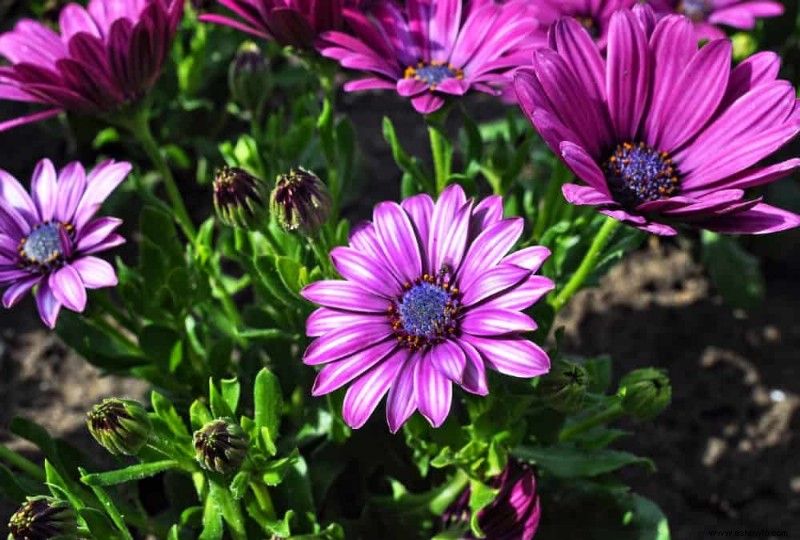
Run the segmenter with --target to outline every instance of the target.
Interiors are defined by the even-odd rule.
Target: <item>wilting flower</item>
[[[779,16],[785,11],[782,2],[771,0],[649,0],[649,3],[657,14],[665,14],[676,13],[684,15],[690,19],[694,24],[698,39],[717,39],[724,38],[727,34],[717,26],[722,25],[744,30],[754,29],[758,18]]]
[[[344,67],[370,73],[367,77],[345,84],[345,91],[357,91],[371,89],[395,89],[401,96],[410,98],[415,109],[425,114],[438,110],[444,104],[446,96],[460,96],[472,89],[497,96],[511,80],[511,72],[519,66],[529,63],[531,48],[539,43],[537,39],[539,24],[527,0],[513,0],[503,3],[487,0],[407,0],[405,11],[392,1],[375,2],[368,12],[350,8],[345,9],[344,16],[352,29],[352,33],[330,32],[323,35],[320,50],[323,55],[336,60]]]
[[[522,218],[502,219],[502,198],[495,196],[474,204],[459,186],[450,186],[435,203],[427,194],[407,198],[401,205],[386,201],[376,206],[371,223],[362,224],[352,232],[349,247],[337,247],[330,253],[334,266],[345,279],[321,281],[308,285],[301,293],[307,299],[323,306],[312,314],[307,321],[307,335],[318,338],[305,351],[304,362],[309,365],[326,364],[318,374],[312,392],[319,397],[352,382],[343,403],[344,420],[354,428],[362,427],[388,390],[387,422],[394,432],[418,409],[434,427],[442,424],[450,411],[453,383],[476,395],[488,394],[486,367],[516,377],[536,377],[549,371],[549,358],[543,350],[520,334],[537,328],[535,322],[522,312],[554,287],[550,280],[533,274],[550,254],[545,247],[534,246],[506,255],[523,232]]]
[[[490,485],[499,491],[494,501],[488,506],[479,511],[478,524],[486,540],[530,540],[534,538],[540,521],[541,509],[540,501],[537,491],[537,483],[533,471],[529,466],[511,459],[501,475],[493,479]],[[468,523],[470,518],[469,500],[471,492],[468,488],[446,512],[444,518],[445,526],[451,526],[461,523]],[[475,539],[470,532],[462,539]]]
[[[92,437],[102,446],[112,454],[117,455],[136,455],[146,443],[152,430],[152,424],[145,409],[137,401],[114,398],[108,398],[93,407],[87,414],[87,426]]]
[[[36,299],[42,320],[50,327],[54,327],[62,305],[76,312],[83,312],[87,299],[86,290],[117,285],[117,278],[112,265],[93,255],[121,244],[126,240],[114,232],[122,222],[115,218],[94,218],[102,203],[130,172],[131,164],[107,161],[86,175],[82,166],[76,162],[69,164],[57,174],[51,162],[45,159],[38,163],[31,184],[32,198],[14,177],[0,169],[0,286],[10,285],[2,297],[4,307],[11,308],[38,284]]]
[[[271,195],[270,210],[282,228],[290,232],[298,232],[309,235],[316,233],[329,217],[332,206],[332,199],[324,183],[313,173],[298,167],[292,169],[286,174],[279,175]]]
[[[330,30],[336,30],[342,28],[342,16],[343,0],[218,0],[220,4],[236,14],[237,18],[214,14],[201,15],[200,20],[228,26],[265,39],[273,40],[283,46],[290,46],[305,50],[313,49],[315,40],[320,33]]]
[[[39,22],[27,19],[18,22],[13,31],[0,35],[0,52],[12,65],[0,68],[0,98],[47,105],[50,109],[0,124],[0,131],[22,124],[39,120],[66,111],[95,115],[111,112],[140,98],[156,81],[182,14],[184,2],[180,0],[91,0],[88,10],[76,3],[69,4],[60,13],[60,35]]]
[[[731,43],[727,40],[713,40],[699,50],[691,20],[672,14],[653,26],[649,7],[617,11],[611,19],[607,60],[603,59],[585,29],[575,19],[562,19],[551,30],[552,47],[536,50],[531,68],[522,68],[515,77],[519,104],[547,143],[586,185],[565,184],[562,192],[572,204],[597,206],[601,212],[640,229],[662,235],[675,235],[678,222],[722,233],[771,233],[799,225],[800,216],[762,203],[760,198],[746,199],[744,189],[772,182],[800,166],[800,159],[793,159],[769,166],[755,166],[793,138],[800,129],[800,113],[791,83],[777,79],[779,59],[774,53],[759,53],[731,70]]]
[[[56,538],[67,540],[77,538],[78,530],[77,515],[71,505],[66,501],[44,496],[30,497],[11,517],[8,525],[10,536],[14,540],[46,540]]]
[[[246,458],[249,448],[249,437],[239,425],[232,418],[220,418],[206,424],[199,430],[194,433],[194,444],[197,461],[204,469],[226,475],[238,470]]]
[[[213,183],[213,202],[217,215],[223,223],[229,226],[252,230],[265,226],[268,215],[268,202],[269,192],[265,182],[240,168],[224,166],[216,172],[215,179]]]
[[[537,17],[542,24],[542,30],[546,31],[551,25],[559,19],[566,16],[573,17],[584,26],[591,36],[602,49],[606,46],[609,23],[612,14],[619,9],[632,7],[638,0],[543,0],[531,3]]]

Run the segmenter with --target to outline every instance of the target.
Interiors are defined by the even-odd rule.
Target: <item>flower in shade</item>
[[[539,23],[527,0],[512,0],[506,4],[489,0],[407,0],[404,10],[393,1],[375,2],[369,11],[347,8],[343,14],[352,29],[351,33],[329,32],[323,35],[319,47],[322,55],[336,60],[344,67],[366,72],[369,76],[346,83],[345,91],[376,89],[395,89],[401,96],[410,98],[415,109],[425,114],[438,110],[445,102],[446,96],[460,96],[471,90],[497,95],[511,81],[511,72],[519,66],[529,63],[530,52],[540,41]]]
[[[247,434],[233,418],[220,418],[207,423],[199,430],[194,433],[193,439],[197,461],[204,469],[226,475],[238,470],[246,459],[249,449],[249,438]]]
[[[785,11],[782,2],[771,0],[649,0],[649,3],[657,14],[664,15],[675,13],[681,14],[691,19],[694,24],[698,39],[715,39],[724,38],[727,34],[717,26],[722,25],[744,30],[754,29],[758,18],[780,16]]]
[[[759,165],[800,131],[800,113],[792,84],[778,79],[779,59],[774,53],[757,54],[731,69],[731,43],[727,40],[713,40],[699,50],[692,22],[686,17],[671,14],[655,24],[652,12],[647,6],[615,12],[610,23],[607,59],[603,59],[586,30],[575,19],[561,19],[551,30],[551,48],[537,49],[531,67],[519,70],[515,83],[519,104],[547,143],[586,185],[568,184],[562,187],[565,196],[572,204],[597,206],[600,212],[645,231],[663,235],[676,235],[675,225],[681,223],[722,233],[771,233],[799,225],[800,216],[746,197],[744,189],[769,183],[800,167],[800,158],[765,166]]]
[[[315,40],[321,32],[341,29],[343,21],[342,16],[343,0],[219,0],[219,4],[227,8],[235,14],[236,18],[215,14],[205,14],[200,17],[202,21],[225,25],[265,39],[272,40],[283,46],[290,46],[307,50],[313,49]]]
[[[183,11],[183,0],[92,0],[87,9],[76,3],[69,4],[61,11],[59,21],[60,35],[39,22],[26,19],[18,22],[13,30],[0,35],[0,53],[11,64],[0,68],[0,98],[45,105],[50,108],[32,115],[0,123],[0,131],[25,123],[39,120],[66,111],[95,115],[111,112],[128,103],[139,99],[156,81]]]
[[[103,202],[131,171],[131,164],[108,161],[98,166],[87,175],[79,163],[73,162],[57,173],[50,161],[45,159],[36,166],[31,184],[32,198],[16,179],[0,169],[0,286],[9,285],[2,298],[4,307],[9,308],[21,300],[33,287],[37,286],[36,299],[41,318],[50,328],[54,327],[62,306],[77,312],[83,312],[87,299],[86,290],[117,285],[114,267],[94,254],[124,243],[124,239],[114,231],[123,223],[118,218],[94,218]]]
[[[489,484],[498,491],[494,501],[478,512],[478,524],[486,540],[530,540],[534,538],[539,524],[541,513],[540,499],[537,493],[537,482],[531,467],[511,459],[502,474],[494,478]],[[469,506],[470,492],[469,487],[444,514],[445,527],[468,523],[471,519]],[[469,532],[463,539],[472,539],[477,538]]]
[[[610,19],[612,14],[619,9],[633,6],[637,0],[542,0],[533,4],[536,15],[542,24],[542,29],[546,31],[551,25],[559,19],[566,16],[572,17],[582,24],[601,48],[605,48]]]
[[[307,235],[312,235],[318,231],[330,216],[332,205],[331,196],[326,186],[315,174],[300,167],[296,167],[277,177],[276,184],[270,196],[270,211],[283,229],[289,232],[297,232]]]
[[[536,328],[535,322],[522,312],[554,287],[549,279],[534,274],[550,253],[545,247],[536,246],[507,254],[523,232],[522,218],[502,219],[502,198],[495,196],[474,204],[459,186],[450,186],[435,204],[427,194],[407,198],[401,204],[382,202],[374,209],[373,220],[354,229],[348,247],[337,247],[330,253],[335,268],[346,279],[321,281],[308,285],[301,293],[307,299],[323,306],[307,319],[307,335],[318,338],[307,348],[303,360],[308,365],[325,364],[318,375],[311,393],[319,397],[350,383],[343,405],[344,420],[355,429],[363,425],[388,391],[386,412],[389,428],[395,432],[417,409],[434,427],[443,424],[451,405],[454,384],[473,394],[488,394],[486,367],[515,377],[535,377],[548,372],[550,362],[544,350],[521,335]]]
[[[71,505],[66,501],[45,496],[28,497],[26,502],[12,515],[8,524],[10,534],[8,539],[19,540],[42,540],[55,539],[70,540],[78,538],[78,529],[77,514]]]

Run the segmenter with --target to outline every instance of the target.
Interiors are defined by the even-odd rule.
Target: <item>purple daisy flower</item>
[[[351,29],[352,33],[330,32],[323,34],[319,47],[322,55],[336,60],[344,67],[371,73],[368,77],[349,82],[344,87],[347,92],[374,89],[395,89],[401,96],[410,98],[415,109],[424,114],[436,111],[444,104],[447,96],[460,96],[472,89],[495,95],[510,83],[512,71],[521,65],[529,63],[530,51],[541,41],[538,22],[528,0],[513,0],[504,4],[489,0],[407,0],[404,11],[394,0],[385,0],[374,3],[368,12],[346,8],[343,14]]]
[[[262,38],[275,41],[283,46],[291,46],[301,49],[313,49],[315,40],[321,32],[341,29],[343,21],[342,16],[344,0],[219,0],[219,3],[236,14],[239,19],[213,14],[202,15],[199,20],[228,26]]]
[[[537,493],[537,482],[532,468],[511,458],[502,474],[492,480],[489,484],[499,491],[494,501],[478,513],[478,523],[487,540],[532,540],[538,528],[541,515],[540,499]],[[445,513],[445,527],[458,522],[468,522],[470,517],[469,503],[470,493],[469,487]],[[469,532],[462,540],[470,540],[476,538]]]
[[[612,14],[619,9],[632,7],[638,0],[544,0],[534,3],[537,16],[543,24],[542,28],[545,32],[551,25],[561,18],[566,16],[573,17],[585,27],[601,48],[605,48],[607,41],[608,27]]]
[[[105,161],[87,175],[79,162],[70,163],[57,174],[52,163],[46,159],[38,163],[31,182],[32,198],[13,176],[0,169],[0,286],[8,286],[2,298],[4,307],[9,308],[16,304],[37,284],[36,300],[40,315],[47,326],[53,329],[62,306],[77,312],[83,312],[87,299],[86,290],[114,286],[118,283],[115,271],[109,263],[92,255],[124,243],[124,239],[114,232],[122,222],[115,218],[94,218],[102,203],[130,172],[131,164]]]
[[[87,9],[75,3],[69,4],[61,11],[59,23],[61,34],[38,22],[26,19],[18,22],[13,31],[0,35],[0,52],[12,65],[0,67],[0,98],[51,106],[47,110],[0,124],[0,131],[26,123],[50,117],[64,111],[71,111],[95,115],[113,111],[125,104],[139,99],[156,81],[183,12],[183,0],[92,0]]]
[[[725,32],[717,26],[722,25],[744,30],[749,30],[755,27],[757,18],[781,16],[785,9],[781,2],[770,0],[649,0],[649,3],[657,14],[662,15],[676,13],[684,15],[693,21],[698,39],[718,39],[726,37]]]
[[[537,327],[533,320],[521,312],[554,288],[551,280],[534,274],[550,253],[545,247],[534,246],[506,255],[523,232],[522,218],[502,219],[502,198],[493,196],[475,205],[458,185],[447,188],[436,203],[427,195],[416,195],[400,203],[382,202],[374,209],[373,222],[360,225],[351,235],[349,247],[336,247],[330,254],[335,267],[345,279],[312,283],[301,292],[306,299],[324,306],[313,313],[307,321],[307,335],[318,338],[306,350],[303,361],[309,365],[326,364],[318,374],[312,393],[318,397],[352,382],[344,400],[343,417],[354,428],[362,427],[387,392],[387,422],[394,433],[417,409],[436,428],[444,422],[451,406],[453,382],[474,395],[488,394],[486,367],[515,377],[536,377],[549,371],[549,358],[543,350],[520,335]]]
[[[727,40],[713,40],[699,50],[692,22],[684,16],[670,15],[656,24],[650,7],[638,6],[632,10],[621,10],[611,16],[607,60],[603,59],[584,27],[573,19],[562,19],[551,29],[551,48],[542,48],[535,52],[532,67],[520,70],[515,79],[519,104],[547,143],[586,185],[566,184],[562,190],[572,204],[597,206],[601,212],[645,231],[663,235],[676,235],[675,224],[682,223],[722,233],[771,233],[799,225],[800,216],[746,197],[745,188],[766,184],[784,176],[800,166],[800,158],[768,166],[757,166],[800,132],[800,113],[792,84],[778,79],[779,59],[774,53],[758,53],[731,70],[731,43]]]

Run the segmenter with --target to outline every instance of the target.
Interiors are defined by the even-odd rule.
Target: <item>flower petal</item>
[[[390,304],[385,299],[367,291],[357,284],[340,280],[324,280],[309,284],[300,293],[302,297],[314,303],[327,307],[369,313],[385,313]]]
[[[71,265],[78,273],[84,285],[88,289],[94,289],[106,287],[112,287],[118,285],[118,279],[115,271],[112,265],[105,260],[95,257],[84,257],[72,262]]]
[[[303,356],[303,362],[308,365],[314,365],[331,362],[353,354],[385,339],[391,335],[393,331],[388,319],[384,320],[377,320],[371,324],[349,325],[324,335],[318,338],[309,345]]]
[[[50,275],[48,282],[57,300],[66,307],[72,311],[81,312],[85,309],[87,298],[86,290],[79,274],[71,265],[65,265]]]
[[[534,331],[537,327],[535,321],[521,312],[503,309],[481,307],[473,310],[468,310],[458,325],[462,331],[469,334],[481,336],[492,336],[518,332]]]
[[[392,433],[396,433],[414,412],[417,408],[415,384],[415,373],[417,364],[421,361],[421,353],[406,353],[407,357],[389,391],[386,408],[386,417],[389,428]]]
[[[478,279],[473,282],[469,289],[463,290],[462,303],[464,306],[468,307],[494,295],[499,294],[523,281],[531,272],[523,268],[511,265],[500,265],[486,272]]]
[[[396,202],[384,202],[377,205],[373,214],[375,227],[386,258],[397,270],[405,281],[412,282],[422,275],[422,262],[420,254],[420,249],[416,236],[416,232],[412,226],[409,216]]]
[[[406,358],[404,354],[395,354],[389,356],[356,381],[347,391],[343,405],[343,417],[346,423],[355,430],[364,425],[390,387],[395,381],[396,377]]]
[[[450,340],[446,340],[431,348],[429,353],[426,357],[440,373],[452,381],[458,384],[462,383],[466,362],[464,352],[460,347]]]
[[[357,283],[366,289],[386,298],[392,298],[402,292],[402,285],[396,281],[390,272],[379,262],[352,248],[339,246],[333,249],[330,254],[331,259],[336,270],[345,278]]]
[[[55,296],[49,284],[48,280],[42,280],[38,288],[36,296],[37,307],[43,322],[51,329],[55,327],[62,305]]]
[[[345,358],[326,365],[319,372],[312,388],[312,395],[319,396],[327,394],[336,390],[349,383],[367,371],[390,354],[400,354],[394,352],[397,346],[394,340],[388,340],[383,342],[376,344]]]
[[[550,361],[548,356],[538,345],[523,339],[496,339],[467,335],[462,339],[475,347],[483,356],[488,367],[503,374],[516,377],[530,378],[539,376],[548,372],[550,368]]]
[[[31,183],[31,189],[33,196],[33,200],[38,210],[40,221],[43,222],[52,220],[55,211],[57,198],[57,178],[55,169],[52,163],[49,159],[43,159],[37,165],[34,171]]]
[[[2,297],[2,303],[5,308],[10,308],[16,304],[38,283],[42,280],[42,276],[36,275],[18,281],[11,285],[5,292]]]
[[[421,413],[433,427],[439,427],[445,421],[451,407],[452,395],[452,384],[433,364],[427,357],[416,364],[415,377],[415,385],[417,400],[417,405]]]

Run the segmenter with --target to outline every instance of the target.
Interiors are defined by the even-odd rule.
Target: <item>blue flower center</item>
[[[437,85],[448,79],[453,78],[460,80],[463,79],[463,71],[455,67],[451,64],[447,64],[437,61],[431,61],[430,63],[420,62],[414,67],[407,67],[405,71],[405,78],[412,78],[418,81],[421,81],[428,85],[431,91],[435,90]]]
[[[679,179],[673,163],[668,153],[659,151],[642,142],[637,144],[629,143],[619,144],[603,166],[608,185],[613,198],[625,208],[632,209],[645,202],[668,198],[673,195],[679,188]]]
[[[447,336],[455,333],[458,324],[455,318],[459,311],[460,305],[458,300],[459,290],[452,285],[446,270],[433,277],[427,273],[413,283],[406,284],[404,293],[389,308],[389,317],[398,340],[412,350],[416,350],[430,344],[439,342]]]
[[[61,244],[61,238],[60,231],[61,225],[57,223],[48,222],[35,227],[28,237],[22,240],[18,248],[18,252],[27,265],[32,266],[36,266],[42,269],[49,269],[59,265],[62,263],[63,248]]]
[[[680,0],[677,9],[678,13],[681,13],[690,19],[695,22],[700,22],[705,19],[710,10],[707,0]]]

